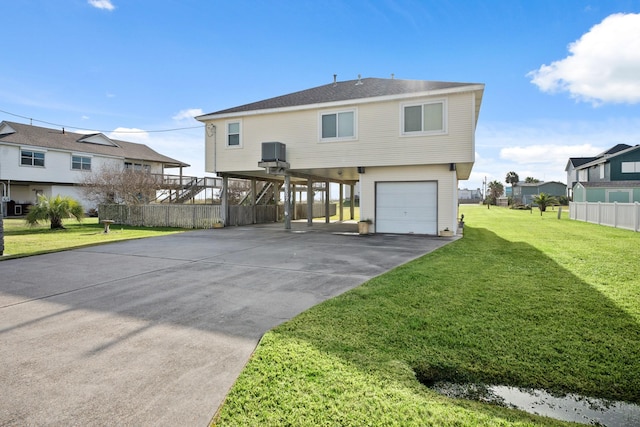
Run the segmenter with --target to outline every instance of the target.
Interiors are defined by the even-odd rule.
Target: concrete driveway
[[[172,425],[207,426],[262,336],[268,330],[320,302],[352,288],[377,275],[450,242],[451,238],[379,235],[362,237],[355,235],[355,225],[313,226],[294,223],[292,232],[283,230],[281,224],[195,231],[169,236],[131,241],[0,262],[0,425]]]

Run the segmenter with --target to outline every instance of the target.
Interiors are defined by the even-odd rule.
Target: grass
[[[65,229],[61,230],[50,230],[49,223],[45,223],[31,227],[22,219],[4,219],[4,241],[5,245],[4,254],[0,259],[7,259],[59,251],[98,244],[117,241],[150,237],[176,233],[184,231],[183,229],[169,228],[158,228],[123,226],[115,224],[111,226],[110,233],[105,234],[103,225],[98,223],[98,218],[86,218],[80,223],[70,219],[63,222]]]
[[[565,216],[558,221],[555,210],[543,214],[463,205],[466,225],[464,238],[373,279],[355,289],[315,307],[266,334],[214,420],[214,425],[321,425],[350,426],[373,425],[459,426],[476,425],[499,426],[570,425],[562,422],[478,402],[445,398],[421,384],[434,380],[469,381],[546,389],[558,393],[568,392],[640,403],[640,264],[637,256],[640,234],[568,220]]]

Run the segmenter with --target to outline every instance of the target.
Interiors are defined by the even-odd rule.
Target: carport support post
[[[228,177],[226,175],[222,177],[223,186],[222,184],[221,198],[221,202],[222,220],[225,226],[229,226],[228,217],[228,186],[229,182]]]
[[[325,200],[325,223],[329,224],[330,220],[330,214],[329,210],[330,204],[330,182],[326,180],[325,185],[325,191],[326,195]]]
[[[344,187],[342,183],[340,183],[339,186],[339,202],[338,206],[339,212],[339,221],[342,222],[343,220],[343,209]]]
[[[355,210],[354,212],[355,196],[354,192],[355,190],[355,185],[351,183],[350,188],[350,219],[353,220],[355,219]]]
[[[284,191],[285,197],[284,205],[285,229],[290,231],[291,227],[291,217],[290,213],[291,209],[291,198],[290,179],[290,175],[286,174],[285,177],[285,184],[284,182],[285,187]]]
[[[313,205],[314,201],[313,188],[313,183],[311,179],[307,179],[307,226],[312,226],[313,222]]]
[[[256,208],[257,200],[257,186],[256,179],[252,177],[251,182],[251,192],[252,198],[251,196],[252,212],[252,223],[256,225],[256,212],[257,206]]]

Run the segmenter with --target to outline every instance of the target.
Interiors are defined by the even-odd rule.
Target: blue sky
[[[97,130],[115,138],[144,143],[162,153],[191,164],[185,174],[204,176],[204,129],[198,128],[167,132],[159,131],[200,126],[193,116],[330,83],[336,73],[339,80],[373,77],[451,81],[487,84],[476,134],[476,163],[470,180],[459,183],[461,188],[480,188],[483,179],[503,181],[508,171],[545,180],[566,180],[564,168],[569,157],[594,155],[618,143],[640,144],[640,0],[363,1],[319,1],[71,0],[24,0],[3,2],[3,58],[0,75],[0,119],[28,123],[27,116],[40,126],[64,125],[69,130]]]

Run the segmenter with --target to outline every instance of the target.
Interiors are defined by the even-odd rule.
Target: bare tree
[[[239,204],[242,200],[248,193],[251,189],[251,181],[246,180],[242,180],[230,179],[228,182],[227,196],[227,200],[230,205],[235,205]]]
[[[85,176],[82,182],[82,191],[85,198],[98,204],[104,203],[108,204],[112,203],[121,204],[142,204],[147,203],[156,198],[156,192],[162,189],[167,189],[171,186],[163,182],[162,176],[152,174],[146,171],[130,169],[124,169],[118,165],[105,165],[97,170],[90,173]]]

